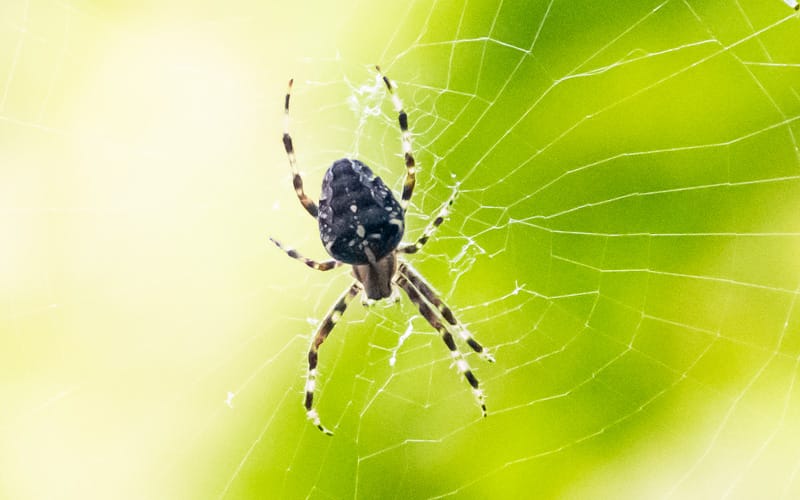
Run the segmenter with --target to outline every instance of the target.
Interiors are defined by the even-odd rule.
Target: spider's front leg
[[[450,351],[452,357],[458,370],[465,378],[472,388],[472,391],[482,411],[482,416],[487,417],[487,412],[485,401],[485,397],[478,380],[472,371],[467,361],[456,345],[453,336],[447,328],[440,320],[414,285],[402,274],[398,274],[395,278],[395,283],[405,291],[412,303],[416,305],[420,313],[427,321],[430,325],[440,333],[444,342]]]
[[[317,412],[313,407],[313,402],[316,383],[318,356],[319,349],[345,311],[350,302],[361,290],[361,286],[358,282],[354,282],[345,293],[341,295],[333,307],[326,315],[320,324],[315,334],[310,348],[308,354],[308,370],[305,388],[305,394],[304,405],[308,419],[321,431],[329,436],[334,434],[322,425]]]
[[[398,273],[403,276],[418,290],[425,300],[438,309],[440,314],[449,324],[454,326],[458,331],[461,338],[474,351],[478,354],[485,360],[489,362],[494,362],[495,360],[488,350],[484,348],[456,318],[451,309],[440,299],[438,295],[421,275],[407,263],[401,262],[398,269]]]

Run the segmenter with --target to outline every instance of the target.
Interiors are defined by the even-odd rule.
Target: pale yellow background
[[[113,2],[5,0],[0,5],[0,498],[14,498],[547,498],[793,498],[800,495],[800,313],[800,207],[798,19],[783,2],[461,2]],[[404,174],[394,112],[372,67],[379,63],[397,83],[411,120],[421,175],[408,218],[408,239],[415,238],[460,181],[461,194],[448,221],[415,262],[475,335],[497,355],[494,366],[469,356],[488,396],[489,417],[483,420],[440,339],[407,302],[366,311],[356,300],[321,351],[318,409],[337,435],[328,439],[307,423],[301,406],[306,349],[314,327],[349,281],[346,269],[317,274],[268,244],[270,234],[316,259],[326,258],[313,222],[296,201],[281,140],[286,80],[295,77],[291,128],[309,193],[316,198],[324,171],[334,158],[357,155],[398,191]]]

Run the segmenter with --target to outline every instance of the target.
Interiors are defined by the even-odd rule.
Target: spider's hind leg
[[[290,79],[285,97],[284,106],[284,133],[282,137],[283,144],[288,158],[293,177],[293,185],[299,201],[309,214],[316,218],[318,214],[318,206],[305,194],[302,179],[297,169],[296,160],[292,139],[289,130],[289,106],[293,81]]]
[[[400,202],[401,207],[405,210],[407,207],[412,196],[416,180],[416,164],[411,145],[411,134],[409,130],[408,120],[408,116],[404,109],[401,101],[395,92],[395,87],[391,80],[383,74],[379,66],[375,66],[386,87],[391,97],[394,108],[398,115],[398,121],[401,131],[401,136],[402,146],[406,170],[406,175]]]

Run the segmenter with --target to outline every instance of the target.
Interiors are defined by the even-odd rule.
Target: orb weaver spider
[[[483,392],[477,379],[455,341],[447,324],[455,328],[463,341],[474,351],[490,363],[495,360],[455,317],[453,313],[421,275],[402,259],[399,254],[414,254],[422,248],[447,216],[456,195],[453,195],[415,243],[401,244],[405,223],[405,214],[416,183],[416,165],[412,150],[407,115],[391,81],[375,66],[384,83],[398,115],[406,174],[402,194],[399,202],[385,184],[368,166],[356,159],[344,158],[335,161],[325,173],[318,205],[307,196],[297,167],[292,138],[289,132],[289,106],[293,80],[289,81],[284,103],[285,126],[282,140],[292,173],[295,192],[301,204],[309,214],[317,220],[322,243],[333,260],[319,262],[309,259],[271,237],[272,242],[289,256],[316,270],[327,271],[343,265],[350,265],[355,279],[322,320],[314,334],[308,354],[308,369],[306,379],[304,405],[308,419],[325,434],[332,435],[331,431],[324,427],[313,404],[315,392],[319,349],[356,295],[362,291],[365,303],[396,297],[396,286],[403,290],[429,324],[438,331],[450,352],[457,368],[470,385],[484,417],[487,413]]]

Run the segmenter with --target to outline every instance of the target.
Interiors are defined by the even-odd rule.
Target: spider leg
[[[458,194],[457,187],[447,202],[442,208],[435,218],[429,224],[424,231],[421,237],[414,243],[403,245],[397,250],[402,253],[411,254],[418,252],[428,241],[449,214],[449,211],[455,200]]]
[[[462,340],[468,345],[485,360],[489,362],[495,362],[494,358],[470,333],[455,317],[451,309],[440,299],[438,295],[421,275],[408,264],[404,262],[400,262],[398,270],[398,273],[406,278],[422,295],[429,303],[436,307],[443,318],[451,325],[456,327]]]
[[[376,65],[376,69],[384,82],[391,97],[394,108],[398,115],[398,121],[400,126],[405,165],[407,170],[400,202],[401,207],[405,210],[408,205],[413,193],[416,177],[416,165],[411,146],[411,134],[408,127],[408,119],[407,114],[404,110],[400,98],[394,93],[394,85],[381,71],[380,67]]]
[[[485,402],[485,396],[479,385],[479,382],[473,373],[467,361],[457,347],[452,335],[443,323],[442,323],[414,285],[403,274],[398,274],[395,278],[395,283],[405,291],[412,303],[416,305],[420,313],[432,327],[440,333],[445,344],[448,348],[459,372],[463,375],[472,388],[472,391],[480,407],[484,418],[487,414]]]
[[[342,265],[341,261],[333,260],[319,262],[309,259],[301,255],[295,250],[285,246],[271,237],[269,237],[270,241],[292,258],[302,262],[309,267],[321,271],[325,271],[333,269]]]
[[[333,307],[325,316],[314,335],[311,347],[308,353],[308,370],[305,388],[305,393],[304,406],[306,410],[307,417],[319,430],[328,435],[334,434],[322,425],[320,419],[316,410],[312,408],[316,383],[318,355],[319,348],[328,336],[346,309],[351,300],[360,292],[361,288],[360,283],[354,282],[339,298]]]
[[[318,213],[317,205],[305,194],[302,179],[297,169],[295,156],[292,139],[289,132],[289,108],[290,98],[293,80],[289,80],[287,92],[285,97],[284,110],[285,115],[284,124],[283,144],[287,154],[293,177],[293,186],[300,202],[309,214],[316,218]]]

